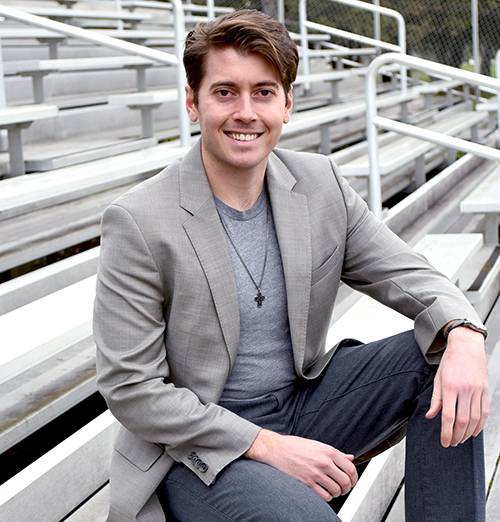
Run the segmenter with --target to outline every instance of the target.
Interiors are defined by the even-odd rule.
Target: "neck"
[[[212,192],[216,197],[227,205],[238,210],[246,210],[253,207],[257,201],[264,187],[265,171],[258,175],[247,176],[240,172],[235,175],[226,175],[219,173],[211,173],[207,172],[207,176]]]

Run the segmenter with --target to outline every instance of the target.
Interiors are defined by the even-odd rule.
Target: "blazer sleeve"
[[[116,204],[111,206],[103,213],[101,249],[94,309],[94,333],[97,349],[97,385],[114,417],[132,433],[145,440],[162,446],[175,461],[184,463],[208,485],[214,482],[218,472],[248,449],[261,429],[214,403],[203,404],[194,392],[186,388],[177,387],[169,380],[170,374],[165,337],[166,324],[164,317],[165,295],[161,273],[140,228],[127,210]]]
[[[427,360],[437,364],[445,347],[444,339],[441,333],[444,326],[451,320],[467,317],[480,321],[474,309],[459,289],[448,278],[433,267],[423,255],[417,253],[386,226],[375,218],[363,200],[349,186],[346,180],[340,176],[338,167],[332,166],[343,195],[347,216],[346,244],[342,280],[356,290],[368,295],[387,306],[414,320],[415,338]]]

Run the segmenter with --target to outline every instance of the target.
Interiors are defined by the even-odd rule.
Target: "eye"
[[[224,98],[230,96],[231,93],[230,92],[228,89],[220,89],[217,91],[217,95]]]
[[[272,90],[268,89],[263,89],[260,91],[260,95],[263,97],[270,97],[274,94]]]

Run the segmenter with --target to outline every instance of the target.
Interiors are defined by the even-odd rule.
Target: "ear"
[[[192,122],[196,122],[198,119],[198,111],[194,99],[194,93],[190,86],[186,85],[185,89],[186,93],[186,107],[189,117]]]
[[[285,124],[289,122],[292,112],[293,104],[293,100],[292,89],[291,87],[287,95],[287,99],[286,103],[284,116],[283,121]]]

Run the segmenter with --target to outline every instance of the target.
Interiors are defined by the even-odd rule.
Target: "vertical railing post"
[[[306,23],[307,19],[307,0],[299,0],[299,21],[302,53],[303,75],[309,75],[310,71],[309,59],[308,44],[308,36]],[[310,90],[310,83],[306,82],[303,86],[306,91]]]
[[[374,119],[377,115],[376,94],[376,79],[378,72],[378,68],[369,66],[365,82],[366,92],[366,117],[369,164],[369,199],[368,203],[371,210],[378,219],[382,219],[382,194],[379,164],[378,135],[378,128],[374,123]]]
[[[497,134],[498,132],[497,146],[500,150],[500,92],[497,92],[496,98],[497,102]],[[495,65],[495,74],[498,79],[500,79],[500,50],[496,52]]]
[[[118,14],[119,12],[119,15],[122,11],[122,9],[121,0],[115,0],[115,8]],[[124,24],[123,20],[119,19],[117,22],[117,29],[119,30],[123,30],[124,28]]]
[[[480,63],[479,40],[479,33],[478,10],[478,0],[471,0],[471,13],[472,35],[472,44],[473,52],[474,72],[476,73],[480,73]]]
[[[278,0],[278,11],[277,9],[278,20],[283,24],[285,24],[285,15],[284,4],[284,0]]]
[[[4,77],[3,58],[1,39],[0,40],[0,108],[5,108],[7,105],[6,100],[5,81]],[[6,151],[8,148],[8,143],[7,130],[3,128],[0,132],[0,151]]]
[[[374,13],[374,39],[382,41],[381,34],[380,17],[380,13],[376,11]],[[379,0],[373,0],[373,4],[377,6],[381,5],[380,4]],[[376,48],[377,55],[378,54],[380,54],[381,50],[380,48]]]
[[[398,43],[401,50],[401,52],[404,56],[406,53],[406,31],[405,22],[402,16],[397,18],[398,24]],[[404,65],[400,67],[401,81],[401,89],[404,93],[407,89],[407,69]]]
[[[181,0],[171,0],[174,12],[174,27],[175,49],[175,54],[178,60],[176,75],[177,80],[178,98],[178,110],[180,137],[181,145],[186,147],[190,146],[191,142],[190,122],[185,105],[186,99],[185,89],[186,83],[186,77],[183,62],[183,49],[186,31],[185,27],[183,6]]]
[[[208,14],[209,19],[214,19],[215,17],[215,13],[214,0],[207,0]]]

